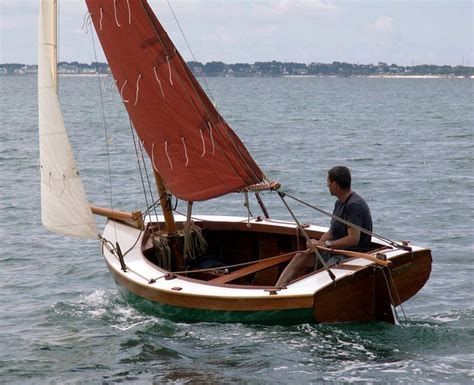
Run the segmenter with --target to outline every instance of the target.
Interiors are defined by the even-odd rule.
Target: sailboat
[[[364,253],[346,250],[333,251],[348,257],[342,263],[328,265],[320,256],[321,248],[314,248],[315,259],[320,261],[315,270],[281,286],[275,285],[281,272],[310,239],[319,239],[327,229],[321,226],[301,224],[293,212],[279,183],[268,179],[205,93],[146,1],[114,1],[86,0],[89,13],[130,120],[148,159],[156,183],[162,215],[153,214],[150,208],[133,212],[94,206],[89,203],[77,169],[61,114],[57,92],[56,35],[56,1],[42,0],[40,10],[38,80],[42,222],[47,229],[65,235],[99,238],[105,262],[120,291],[136,306],[143,306],[161,316],[186,321],[261,323],[304,323],[383,321],[396,324],[398,307],[418,292],[428,280],[431,270],[431,250],[405,242],[394,241],[371,232],[371,250]],[[242,193],[246,200],[254,195],[264,214],[257,217],[192,215],[194,202],[209,200],[231,193]],[[289,222],[271,218],[262,200],[261,191],[269,191],[287,208],[294,220]],[[171,204],[171,196],[187,203],[187,215],[176,215]],[[102,235],[97,232],[94,215],[108,217]]]

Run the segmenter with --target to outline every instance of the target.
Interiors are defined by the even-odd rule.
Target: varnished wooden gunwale
[[[126,278],[122,273],[113,268],[107,261],[108,267],[112,274],[115,281],[133,294],[146,299],[168,305],[185,308],[192,308],[206,310],[235,311],[260,311],[294,309],[307,309],[312,307],[313,303],[313,294],[304,296],[278,296],[278,294],[259,297],[226,297],[197,295],[190,293],[184,293],[180,291],[172,292],[158,288],[154,286],[146,284],[142,284]],[[179,281],[177,280],[176,286],[179,287]]]

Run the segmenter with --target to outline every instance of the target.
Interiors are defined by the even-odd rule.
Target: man
[[[360,251],[367,251],[370,247],[370,236],[353,227],[347,225],[333,218],[331,222],[329,230],[321,236],[319,240],[311,239],[307,246],[311,249],[302,253],[297,253],[282,273],[275,286],[282,286],[301,275],[308,273],[314,270],[317,262],[315,252],[310,250],[316,246],[323,246],[328,248],[341,249],[346,249]],[[351,190],[351,175],[349,169],[343,166],[337,166],[332,168],[328,171],[327,184],[330,194],[337,198],[333,212],[334,215],[369,231],[372,231],[372,220],[369,207],[365,201],[357,194]],[[339,259],[344,259],[345,257],[339,255],[335,256],[330,253],[320,252],[325,261],[330,264]]]

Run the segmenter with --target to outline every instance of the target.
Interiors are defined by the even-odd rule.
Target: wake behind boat
[[[284,285],[275,286],[280,274],[297,253],[304,250],[309,239],[319,239],[327,229],[299,223],[288,202],[292,197],[282,191],[280,184],[269,180],[256,163],[240,140],[210,101],[161,25],[146,1],[108,1],[86,0],[90,15],[131,122],[138,136],[139,148],[146,151],[152,169],[163,215],[151,214],[152,206],[141,212],[126,212],[89,205],[77,171],[61,115],[56,90],[56,31],[49,26],[56,26],[54,1],[41,1],[39,68],[40,157],[42,185],[42,221],[48,229],[62,234],[95,237],[97,233],[92,213],[109,218],[100,239],[106,263],[119,288],[126,296],[150,306],[161,315],[183,320],[196,321],[270,323],[338,322],[381,320],[393,323],[397,321],[395,308],[416,294],[429,278],[431,267],[431,250],[391,240],[370,232],[372,239],[369,251],[363,253],[347,250],[329,250],[319,246],[312,249],[319,268]],[[193,203],[237,192],[243,194],[246,200],[253,194],[262,210],[262,218],[219,216],[192,216]],[[294,219],[291,223],[274,220],[269,215],[260,195],[261,191],[269,191],[287,208]],[[171,206],[171,195],[187,203],[187,216],[175,215]],[[335,265],[327,265],[321,255],[323,251],[343,255],[348,258]]]

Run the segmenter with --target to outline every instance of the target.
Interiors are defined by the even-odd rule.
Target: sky
[[[277,61],[306,63],[317,62],[329,63],[336,61],[365,64],[382,62],[401,65],[435,64],[440,65],[474,65],[474,0],[344,0],[169,0],[196,60],[201,62],[220,61],[227,63],[253,63],[257,61]],[[0,0],[0,63],[14,63],[37,64],[37,33],[39,0]],[[84,20],[87,10],[83,0],[59,0],[60,6],[59,60],[85,62],[106,61],[96,40],[96,56],[90,29],[83,29]],[[183,56],[187,61],[193,59],[166,0],[148,0],[151,6]]]

